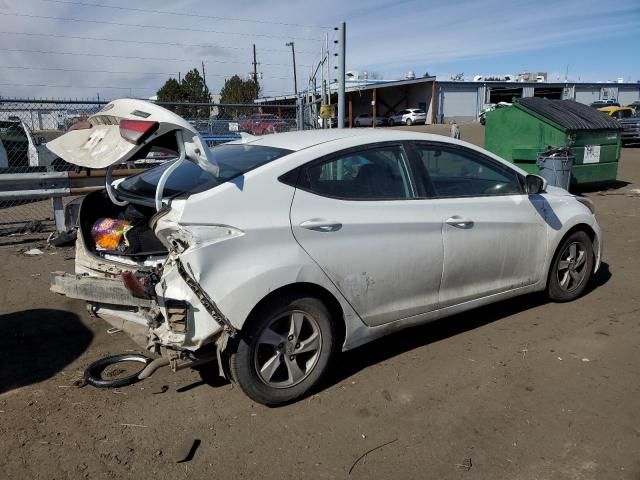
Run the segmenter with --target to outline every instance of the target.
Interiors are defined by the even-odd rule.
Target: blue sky
[[[342,20],[347,22],[347,69],[374,72],[388,79],[402,78],[407,71],[435,74],[442,79],[463,71],[465,77],[512,74],[524,71],[547,71],[550,80],[563,79],[568,63],[570,80],[603,81],[624,77],[625,81],[640,81],[639,47],[640,43],[640,0],[474,1],[381,0],[355,1],[216,0],[140,0],[133,2],[121,0],[0,0],[0,96],[95,98],[99,92],[102,98],[152,95],[170,77],[206,62],[208,84],[213,92],[219,91],[225,79],[236,73],[247,76],[251,70],[251,44],[256,43],[265,95],[288,93],[293,89],[290,51],[284,43],[294,40],[298,66],[298,85],[304,85],[314,62],[318,60],[325,35],[332,41],[336,32],[331,28]]]

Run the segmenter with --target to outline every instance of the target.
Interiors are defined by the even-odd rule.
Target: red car
[[[260,136],[272,133],[285,132],[290,130],[290,126],[287,122],[272,114],[252,114],[246,119],[240,121],[239,125],[248,132],[253,135]]]

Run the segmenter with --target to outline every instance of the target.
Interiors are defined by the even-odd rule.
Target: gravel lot
[[[640,187],[640,148],[624,148],[616,189],[591,193],[604,234],[604,263],[586,296],[570,304],[549,304],[539,295],[527,296],[405,331],[343,355],[337,368],[318,394],[293,405],[273,410],[253,403],[235,387],[189,369],[175,374],[162,369],[147,381],[114,391],[72,386],[88,364],[106,355],[139,350],[123,333],[108,335],[106,322],[89,318],[83,304],[48,292],[48,272],[73,269],[73,249],[45,249],[43,240],[0,246],[0,364],[0,476],[5,479],[120,478],[288,478],[579,479],[640,479],[640,254],[640,197],[629,192]],[[190,462],[175,463],[181,444],[200,443]],[[462,124],[462,138],[481,143],[482,129]],[[20,252],[35,245],[41,247],[45,254],[29,258]],[[350,470],[360,455],[388,442],[392,442],[369,453]],[[413,128],[446,132],[447,126]]]

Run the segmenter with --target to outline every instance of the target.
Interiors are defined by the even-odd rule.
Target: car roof
[[[459,143],[446,136],[403,130],[369,129],[331,129],[298,131],[270,134],[263,136],[248,136],[244,142],[253,145],[259,145],[298,151],[318,145],[350,138],[354,140],[354,144],[373,143],[377,142],[411,140],[434,141],[454,143]],[[237,144],[244,143],[240,140],[229,143]]]

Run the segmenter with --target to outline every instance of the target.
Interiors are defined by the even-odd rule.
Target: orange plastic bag
[[[119,250],[123,251],[126,247],[126,239],[124,239],[124,235],[131,227],[129,220],[109,218],[100,218],[93,224],[91,233],[96,245],[97,249],[102,250]]]

